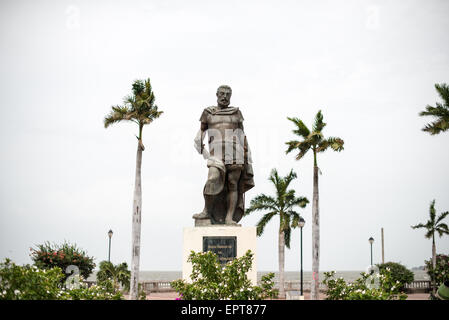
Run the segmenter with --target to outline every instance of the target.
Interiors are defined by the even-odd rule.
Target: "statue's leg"
[[[238,183],[241,175],[242,169],[240,166],[230,166],[228,169],[228,175],[227,179],[228,189],[228,210],[226,215],[225,224],[238,224],[233,220],[233,216],[237,206],[238,198]]]
[[[210,218],[210,213],[209,215],[208,209],[212,200],[210,195],[207,194],[209,189],[211,188],[211,183],[213,183],[213,181],[217,181],[220,176],[220,172],[217,168],[213,167],[209,167],[208,175],[208,179],[206,183],[206,185],[203,192],[204,199],[204,203],[205,203],[203,211],[197,214],[193,215],[194,220],[195,219],[206,219]]]

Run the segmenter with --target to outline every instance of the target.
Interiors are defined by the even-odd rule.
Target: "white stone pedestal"
[[[192,269],[191,263],[187,262],[191,250],[198,252],[203,252],[203,237],[236,237],[236,257],[242,257],[249,249],[254,254],[253,259],[252,268],[248,273],[248,277],[253,285],[257,285],[257,254],[256,227],[237,227],[229,226],[211,225],[213,226],[191,227],[186,227],[183,231],[183,256],[182,275],[183,279],[189,282],[191,281],[190,276]]]

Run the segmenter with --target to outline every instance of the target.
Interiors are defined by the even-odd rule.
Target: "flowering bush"
[[[123,299],[123,295],[119,292],[117,293],[104,286],[93,286],[89,288],[81,281],[70,285],[66,289],[66,284],[61,281],[66,277],[58,266],[51,269],[41,269],[36,266],[27,265],[23,266],[16,265],[11,260],[7,259],[0,263],[0,300],[82,300],[104,300]]]
[[[4,262],[0,263],[0,299],[7,300],[16,300],[20,299],[29,300],[53,300],[61,298],[64,294],[60,288],[61,282],[64,276],[60,268],[55,268],[48,270],[43,270],[31,265],[21,266],[15,265],[11,260],[7,259]]]
[[[375,273],[370,275],[366,273],[361,273],[361,277],[352,283],[346,283],[342,277],[334,279],[335,272],[325,272],[325,278],[323,283],[327,285],[327,300],[405,300],[408,296],[401,292],[401,285],[400,281],[394,280],[390,269],[386,268],[383,273]]]
[[[67,299],[72,300],[120,300],[124,299],[123,294],[119,291],[113,289],[112,283],[108,284],[107,285],[104,281],[102,285],[93,285],[88,288],[86,284],[82,283],[79,288],[74,288],[67,291],[68,295]]]
[[[237,258],[223,266],[219,263],[216,255],[212,252],[196,253],[192,251],[188,261],[192,263],[192,272],[191,277],[192,283],[188,283],[183,280],[176,280],[171,282],[171,286],[179,293],[183,300],[218,300],[222,299],[231,300],[259,300],[269,298],[273,298],[277,296],[277,290],[273,289],[274,284],[273,279],[275,274],[271,273],[262,277],[261,286],[252,286],[250,281],[247,276],[247,272],[251,269],[252,263],[253,255],[249,249],[244,256]]]
[[[48,242],[37,246],[37,249],[30,248],[31,253],[30,255],[34,263],[38,268],[45,269],[51,269],[58,266],[65,273],[67,267],[73,265],[79,268],[79,272],[84,278],[88,278],[95,266],[93,261],[93,257],[89,257],[85,252],[76,247],[77,246],[66,243],[61,245],[51,244]],[[70,274],[66,274],[63,279],[64,280],[70,276]]]
[[[432,260],[433,259],[425,260],[425,261],[427,272],[432,282],[435,281],[437,287],[441,285],[444,281],[448,281],[449,279],[449,255],[439,254],[437,255],[436,256],[436,266],[435,270],[433,269]]]

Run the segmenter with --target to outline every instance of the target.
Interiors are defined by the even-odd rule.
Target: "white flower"
[[[15,291],[14,289],[14,294],[16,295],[20,294],[20,291],[16,289]]]

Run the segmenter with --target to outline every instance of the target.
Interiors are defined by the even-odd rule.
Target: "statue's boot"
[[[196,214],[195,214],[191,217],[194,219],[209,219],[209,216],[207,212],[203,211],[203,212]]]

